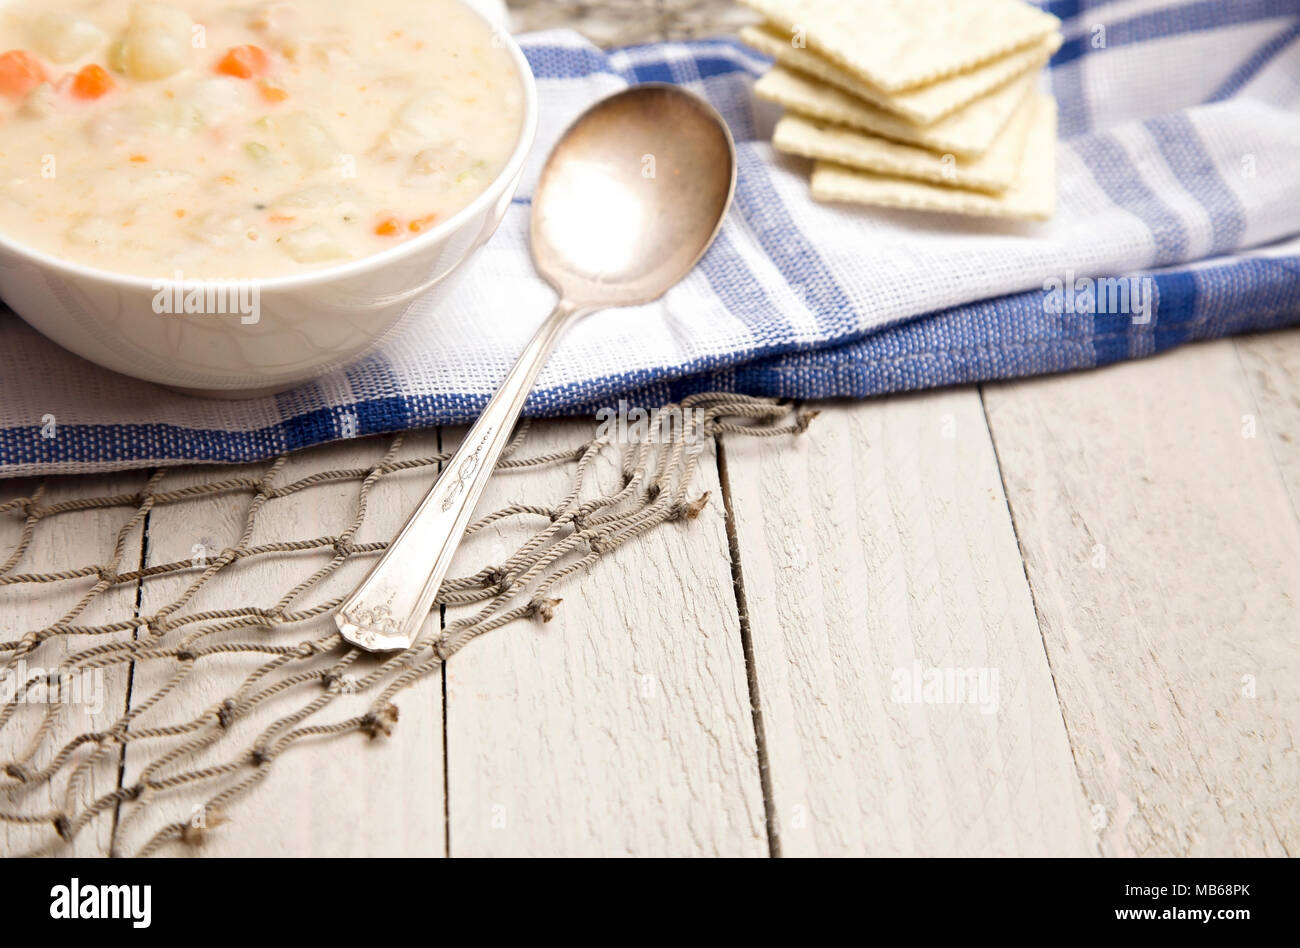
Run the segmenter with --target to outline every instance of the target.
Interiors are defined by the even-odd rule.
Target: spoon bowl
[[[655,300],[689,273],[714,240],[735,192],[736,166],[735,145],[722,117],[698,96],[671,85],[647,83],[599,101],[572,124],[551,153],[534,194],[531,239],[535,268],[560,294],[555,309],[538,330],[420,506],[360,586],[334,616],[344,640],[371,651],[393,651],[414,645],[481,493],[519,417],[531,388],[560,336],[580,318],[599,309],[640,304]]]
[[[537,270],[564,298],[603,306],[623,306],[648,302],[659,297],[691,270],[714,239],[734,192],[736,160],[733,138],[717,112],[701,99],[669,84],[636,86],[597,103],[572,125],[552,152],[534,193],[531,232],[532,253]]]

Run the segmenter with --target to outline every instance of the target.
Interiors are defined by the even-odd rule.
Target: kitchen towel
[[[246,401],[209,401],[177,394],[100,369],[50,344],[10,312],[0,312],[0,476],[108,470],[196,462],[248,462],[341,437],[472,421],[550,306],[553,293],[533,274],[527,244],[530,192],[541,164],[564,127],[594,100],[640,81],[678,82],[706,96],[730,122],[740,153],[736,204],[716,243],[695,272],[657,304],[593,315],[564,339],[526,406],[531,415],[586,413],[622,399],[645,406],[696,390],[717,389],[802,398],[873,394],[1084,368],[1157,353],[1185,342],[1300,323],[1300,4],[1295,0],[1054,0],[1043,5],[1062,19],[1066,40],[1042,78],[1060,107],[1059,207],[1051,223],[1033,225],[814,204],[802,162],[774,154],[768,142],[775,113],[751,95],[753,81],[769,63],[733,39],[600,51],[570,31],[533,34],[521,39],[539,83],[540,125],[532,166],[498,234],[473,260],[450,300],[389,349],[292,392]]]

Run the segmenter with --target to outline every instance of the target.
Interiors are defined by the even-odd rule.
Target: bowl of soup
[[[228,0],[19,0],[0,8],[0,297],[39,332],[86,359],[122,373],[191,392],[238,397],[285,389],[364,357],[436,307],[464,263],[493,233],[515,197],[536,127],[534,78],[518,45],[461,0],[241,2]]]

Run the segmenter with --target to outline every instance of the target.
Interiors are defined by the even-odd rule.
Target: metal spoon
[[[734,143],[720,115],[698,97],[675,86],[647,83],[602,100],[577,119],[551,153],[534,194],[530,241],[535,267],[559,294],[558,304],[530,342],[421,505],[360,586],[334,616],[344,639],[371,652],[410,648],[427,615],[485,485],[519,417],[526,398],[560,336],[581,318],[600,309],[641,304],[658,298],[693,269],[718,232],[735,190],[736,162]]]

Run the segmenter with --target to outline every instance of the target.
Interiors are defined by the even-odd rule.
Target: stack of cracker
[[[764,16],[766,23],[743,30],[742,40],[777,61],[756,85],[755,94],[787,108],[775,129],[773,143],[778,151],[814,159],[811,186],[814,199],[1036,221],[1050,217],[1055,207],[1056,109],[1054,99],[1038,90],[1039,72],[1062,42],[1059,19],[1019,0],[741,0]]]

